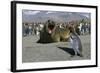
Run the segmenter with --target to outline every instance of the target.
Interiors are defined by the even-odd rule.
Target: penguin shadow
[[[74,50],[72,48],[64,47],[57,47],[60,49],[66,52],[71,55],[75,55]]]

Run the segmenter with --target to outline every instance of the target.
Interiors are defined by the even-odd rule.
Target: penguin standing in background
[[[76,32],[74,27],[70,27],[69,29],[71,33],[70,40],[71,49],[72,47],[75,53],[75,55],[72,55],[72,57],[76,55],[81,56],[79,57],[83,57],[82,52],[82,44],[80,39],[77,33]]]

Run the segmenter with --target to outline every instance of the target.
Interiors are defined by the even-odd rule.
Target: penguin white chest
[[[70,44],[71,48],[76,49],[80,48],[79,47],[79,44],[78,39],[74,36],[73,35],[70,39]]]

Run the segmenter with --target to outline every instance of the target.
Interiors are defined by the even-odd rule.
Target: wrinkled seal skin
[[[40,39],[36,42],[39,43],[51,43],[63,41],[67,41],[70,36],[70,32],[68,28],[60,28],[54,23],[56,22],[51,21],[47,21],[47,22],[44,26],[44,27],[40,33]]]

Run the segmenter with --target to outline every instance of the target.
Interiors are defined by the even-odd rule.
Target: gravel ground
[[[83,52],[83,57],[76,56],[72,57],[71,58],[71,54],[74,54],[74,52],[71,48],[70,50],[69,42],[61,42],[55,43],[45,44],[41,44],[35,42],[40,38],[37,36],[31,36],[23,37],[23,41],[22,56],[22,61],[23,63],[32,62],[40,62],[55,61],[61,61],[74,60],[78,60],[91,59],[91,55],[90,40],[90,35],[82,35],[84,36],[80,36],[82,42]]]

